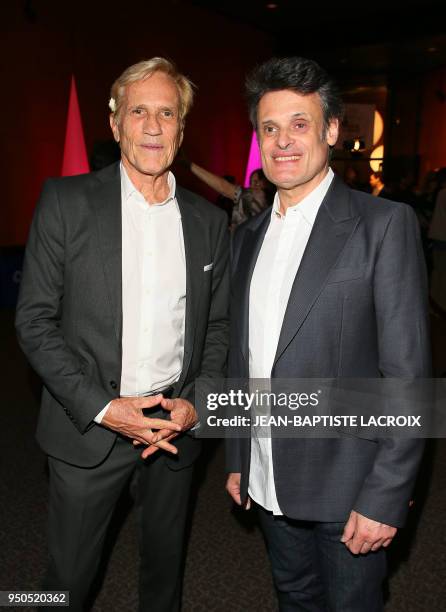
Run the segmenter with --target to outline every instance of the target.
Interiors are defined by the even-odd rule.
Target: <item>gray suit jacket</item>
[[[364,378],[393,377],[400,378],[429,377],[430,359],[426,276],[416,217],[408,205],[391,202],[348,189],[336,176],[321,206],[290,294],[272,371],[272,378]],[[295,519],[325,521],[345,521],[352,509],[376,520],[395,526],[403,524],[423,447],[422,440],[368,439],[340,434],[336,439],[293,439],[273,438],[272,447],[275,483],[279,504],[284,514]],[[249,286],[258,254],[270,220],[271,208],[239,227],[233,239],[233,253],[229,376],[235,378],[248,377]],[[242,473],[241,493],[246,498],[249,478],[250,440],[233,438],[227,442],[227,471]]]
[[[113,445],[116,435],[92,421],[103,407],[120,393],[122,320],[121,195],[119,163],[95,173],[46,181],[32,224],[27,246],[16,319],[19,342],[31,365],[43,380],[44,386],[37,436],[40,445],[47,454],[79,466],[94,466],[103,460]],[[187,270],[185,344],[183,369],[174,394],[194,401],[194,381],[197,376],[222,377],[225,369],[228,328],[228,237],[226,215],[198,196],[178,187],[176,195],[182,217]],[[177,439],[178,457],[169,459],[172,466],[182,467],[194,460],[199,451],[200,442],[187,434]],[[211,263],[214,269],[204,272],[204,267]]]

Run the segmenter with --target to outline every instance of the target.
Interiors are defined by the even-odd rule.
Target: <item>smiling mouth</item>
[[[146,149],[151,149],[158,150],[163,148],[163,146],[162,145],[150,144],[143,144],[140,146]]]
[[[301,159],[302,156],[300,155],[293,155],[289,156],[279,156],[274,158],[274,161],[279,162],[297,161],[297,160]]]

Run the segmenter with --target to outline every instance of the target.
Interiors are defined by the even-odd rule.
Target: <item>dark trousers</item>
[[[140,459],[141,448],[136,448],[126,439],[118,437],[110,454],[100,465],[93,468],[81,468],[49,457],[50,485],[49,508],[49,549],[50,561],[43,587],[48,590],[70,590],[70,610],[81,612],[98,568],[107,529],[116,503],[126,483],[136,468],[138,482],[137,505],[140,533],[140,612],[173,612],[179,610],[181,589],[185,526],[193,466],[177,471],[169,469],[161,450],[145,462]]]
[[[384,549],[364,555],[353,555],[340,541],[345,523],[320,523],[294,520],[275,516],[257,505],[259,519],[266,542],[281,612],[379,612],[383,611],[382,584],[386,574],[386,558]]]

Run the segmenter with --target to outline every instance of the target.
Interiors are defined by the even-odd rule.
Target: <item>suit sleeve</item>
[[[430,376],[430,357],[426,271],[419,233],[418,221],[408,205],[397,205],[388,223],[375,265],[374,290],[380,373],[385,377],[404,379],[426,378]],[[419,464],[423,453],[424,443],[423,439],[385,438],[378,440],[378,449],[372,470],[368,475],[354,506],[355,510],[372,519],[397,527],[404,524]]]
[[[32,367],[41,378],[45,386],[60,404],[79,431],[83,433],[88,429],[97,413],[113,398],[101,387],[84,373],[81,361],[65,341],[61,323],[64,293],[65,243],[64,224],[57,192],[54,180],[49,179],[45,184],[33,218],[26,250],[22,277],[16,315],[16,327],[19,343]]]

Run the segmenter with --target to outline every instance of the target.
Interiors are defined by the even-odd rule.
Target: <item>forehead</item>
[[[126,98],[127,104],[132,105],[134,104],[179,106],[179,94],[177,86],[171,77],[163,72],[157,71],[144,79],[131,83],[127,86],[126,93]]]
[[[284,120],[289,119],[297,115],[316,121],[320,120],[323,114],[321,102],[319,95],[315,93],[303,95],[292,90],[280,90],[266,93],[260,100],[257,111],[259,124],[266,121]]]

